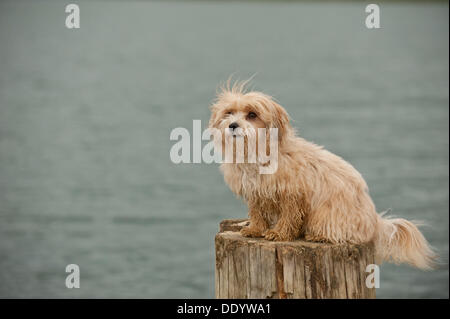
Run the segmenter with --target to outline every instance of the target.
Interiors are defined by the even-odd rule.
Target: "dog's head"
[[[273,128],[278,129],[278,136],[281,142],[285,135],[291,133],[292,129],[289,120],[289,116],[282,106],[277,103],[269,96],[263,93],[254,91],[245,93],[242,85],[237,84],[230,88],[223,88],[218,94],[215,103],[210,107],[212,112],[208,127],[219,129],[224,136],[231,135],[235,138],[243,136],[248,136],[252,128],[255,132],[260,128],[268,129]]]
[[[211,117],[209,123],[209,128],[215,130],[220,133],[220,138],[217,142],[214,136],[216,148],[220,150],[225,156],[225,161],[229,163],[257,163],[274,167],[276,172],[278,149],[283,146],[283,140],[287,140],[293,133],[287,112],[269,96],[260,92],[244,92],[245,83],[234,84],[233,87],[222,88],[218,93],[216,101],[211,107]],[[232,154],[233,157],[227,160],[227,156]]]

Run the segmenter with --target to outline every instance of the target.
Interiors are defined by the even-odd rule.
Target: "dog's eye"
[[[233,114],[232,111],[228,111],[227,113],[226,111],[226,115],[232,115]]]
[[[248,118],[251,119],[253,119],[257,117],[257,114],[253,112],[249,112],[248,114]]]

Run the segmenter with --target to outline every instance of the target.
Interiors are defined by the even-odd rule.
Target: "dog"
[[[376,212],[375,206],[368,192],[368,186],[359,172],[350,164],[340,157],[298,136],[290,123],[289,116],[285,109],[270,96],[260,92],[246,90],[246,82],[237,82],[232,85],[228,82],[218,90],[216,99],[210,107],[211,113],[209,128],[219,130],[226,139],[234,141],[243,136],[246,147],[258,137],[249,133],[261,128],[278,130],[277,169],[273,174],[260,174],[258,169],[263,163],[249,161],[221,163],[220,167],[226,183],[235,194],[244,199],[248,206],[249,225],[240,230],[242,235],[248,237],[261,237],[273,241],[292,241],[301,237],[308,241],[338,244],[346,243],[357,244],[373,242],[375,247],[377,264],[387,261],[398,263],[406,263],[421,269],[431,269],[435,267],[436,255],[418,228],[419,223],[399,218],[387,218]],[[225,144],[223,139],[218,146],[222,150]],[[248,150],[244,155],[248,157]]]

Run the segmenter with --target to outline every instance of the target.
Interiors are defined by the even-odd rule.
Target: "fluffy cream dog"
[[[246,146],[254,134],[247,134],[251,129],[264,128],[278,128],[278,169],[272,174],[260,174],[257,167],[262,163],[222,163],[221,167],[225,181],[234,193],[243,198],[248,205],[250,224],[241,231],[242,235],[250,237],[263,237],[268,240],[283,241],[291,241],[301,236],[311,241],[338,243],[358,243],[375,242],[378,263],[390,260],[397,263],[404,262],[419,268],[428,269],[433,266],[435,255],[415,223],[399,218],[394,219],[384,218],[376,212],[375,207],[368,192],[368,188],[363,178],[355,168],[344,160],[319,146],[298,137],[290,124],[287,112],[269,96],[259,92],[245,92],[245,83],[238,83],[221,89],[215,102],[211,107],[212,112],[209,127],[219,129],[226,138],[235,140],[237,136],[244,134]],[[229,134],[230,131],[241,129],[240,134]]]

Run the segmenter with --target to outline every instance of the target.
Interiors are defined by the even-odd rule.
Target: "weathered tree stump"
[[[354,245],[347,244],[339,245],[324,243],[316,243],[299,240],[291,242],[275,242],[241,236],[239,230],[249,222],[243,219],[221,221],[219,233],[215,237],[216,258],[215,273],[215,298],[295,298],[308,299],[331,298],[345,299],[362,298],[375,298],[375,288],[366,288],[366,266],[374,263],[374,248],[372,244]]]

